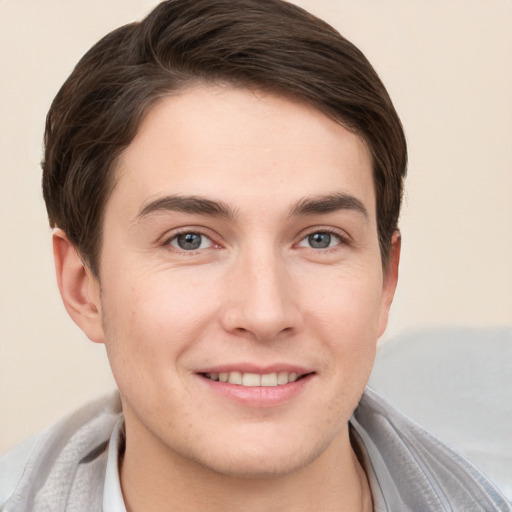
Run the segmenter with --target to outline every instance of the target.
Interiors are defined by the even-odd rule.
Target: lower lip
[[[310,374],[294,382],[282,385],[274,386],[258,386],[252,387],[214,381],[203,376],[199,375],[202,381],[213,391],[223,396],[241,404],[250,407],[262,408],[267,407],[274,407],[285,403],[300,394],[313,378],[314,374]]]

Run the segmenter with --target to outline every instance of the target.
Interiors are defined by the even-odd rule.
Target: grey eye
[[[305,237],[298,243],[299,247],[306,247],[316,249],[325,249],[340,244],[342,240],[339,236],[333,233],[323,231],[319,231],[310,234]]]
[[[192,232],[187,232],[176,235],[170,242],[170,245],[186,251],[190,251],[207,248],[212,246],[212,241],[206,236],[200,233]]]
[[[329,247],[331,245],[331,241],[332,237],[330,233],[319,232],[307,236],[309,244],[312,248],[316,248],[320,249]]]

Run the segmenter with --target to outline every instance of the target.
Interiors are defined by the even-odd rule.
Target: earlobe
[[[102,321],[99,280],[94,276],[90,270],[83,262],[75,248],[61,229],[55,228],[52,239],[55,267],[59,290],[66,310],[72,319],[93,342],[104,343],[104,335],[102,325]]]

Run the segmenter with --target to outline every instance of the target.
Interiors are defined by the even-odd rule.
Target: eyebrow
[[[156,212],[170,211],[232,219],[236,216],[236,211],[224,202],[209,199],[199,196],[188,196],[172,195],[159,198],[143,206],[135,218],[137,221]],[[368,211],[361,201],[355,197],[344,193],[335,193],[333,194],[303,198],[290,208],[288,216],[292,217],[324,214],[341,210],[351,210],[362,214],[365,218],[369,219]]]
[[[205,215],[230,219],[234,217],[236,212],[228,205],[221,201],[216,201],[198,196],[188,196],[172,195],[157,199],[145,205],[136,216],[136,221],[153,213],[158,212],[172,211],[193,214]]]
[[[368,211],[361,201],[355,197],[344,193],[335,193],[333,194],[304,198],[297,202],[289,211],[289,216],[295,216],[318,215],[343,210],[350,210],[362,214],[368,221],[369,217]]]

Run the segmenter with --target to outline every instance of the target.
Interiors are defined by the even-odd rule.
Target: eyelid
[[[341,244],[337,245],[350,245],[352,242],[352,237],[345,231],[339,228],[330,227],[326,226],[312,226],[314,227],[309,227],[301,232],[298,236],[298,241],[293,245],[296,245],[303,241],[307,237],[316,233],[326,233],[335,236],[340,239]],[[332,249],[335,247],[331,247],[327,249]]]
[[[177,234],[169,240],[168,244],[177,250],[181,252],[181,251],[193,253],[193,252],[207,249],[211,248],[214,244],[213,240],[209,237],[201,233],[195,232],[189,232],[191,231],[180,234]],[[179,240],[180,236],[184,235],[188,235],[190,234],[197,235],[200,239],[200,247],[193,249],[186,249],[179,246]],[[206,247],[203,247],[203,244],[206,244]]]
[[[211,232],[211,230],[202,227],[194,226],[183,226],[166,232],[161,238],[159,244],[171,249],[179,253],[183,253],[192,254],[221,246],[216,240],[216,237]],[[170,244],[179,236],[188,233],[192,233],[200,235],[210,240],[212,245],[206,248],[192,250],[185,250]]]

